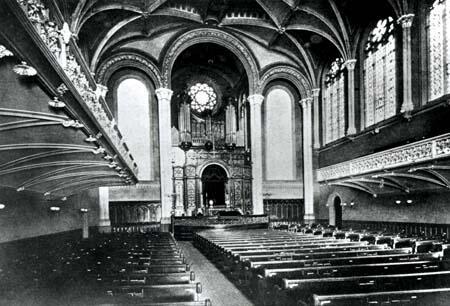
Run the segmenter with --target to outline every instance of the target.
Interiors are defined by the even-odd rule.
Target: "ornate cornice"
[[[98,69],[96,74],[96,78],[97,82],[102,84],[106,84],[108,80],[114,72],[121,68],[128,67],[138,68],[144,72],[150,77],[154,84],[156,88],[162,87],[162,82],[161,73],[157,67],[149,60],[143,56],[133,53],[119,53],[110,57],[100,65]]]
[[[307,94],[311,89],[304,75],[300,71],[293,67],[284,65],[282,66],[276,66],[268,70],[260,77],[260,81],[258,87],[258,92],[263,92],[264,88],[268,85],[268,83],[276,79],[285,79],[289,81],[296,87],[299,92],[301,96],[307,96]]]
[[[173,65],[177,57],[186,49],[191,46],[201,43],[214,43],[226,48],[236,55],[245,68],[249,82],[249,91],[252,95],[258,87],[258,83],[259,70],[253,55],[244,43],[234,36],[222,30],[210,28],[200,28],[185,33],[175,40],[167,51],[162,64],[162,77],[163,87],[170,88],[171,76]]]
[[[450,133],[402,146],[381,152],[369,155],[349,161],[322,168],[317,170],[317,178],[319,182],[334,180],[347,177],[361,175],[373,172],[397,168],[434,160],[446,157],[450,157]]]

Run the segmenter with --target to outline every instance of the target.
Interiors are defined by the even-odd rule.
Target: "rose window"
[[[212,87],[207,84],[203,83],[204,84],[198,83],[191,87],[189,91],[189,95],[192,100],[191,104],[191,108],[198,113],[202,113],[206,111],[212,111],[216,105],[217,101],[217,97]]]

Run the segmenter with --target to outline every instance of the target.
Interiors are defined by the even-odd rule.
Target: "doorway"
[[[228,179],[226,172],[221,166],[213,164],[206,167],[203,172],[201,178],[203,190],[203,202],[207,208],[212,208],[225,207],[226,205],[225,200],[226,186]]]
[[[334,225],[338,228],[342,228],[342,213],[341,198],[338,196],[337,195],[334,199],[333,204],[335,214]]]

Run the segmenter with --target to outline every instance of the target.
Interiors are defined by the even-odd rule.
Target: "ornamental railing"
[[[352,176],[362,175],[367,173],[402,167],[410,165],[447,157],[450,157],[450,133],[446,134],[398,147],[345,162],[322,168],[317,170],[317,178],[319,182],[328,181],[342,178]]]
[[[92,74],[84,60],[75,42],[72,37],[68,24],[62,20],[62,15],[57,12],[51,11],[47,8],[42,0],[17,0],[26,15],[33,25],[40,37],[46,45],[65,73],[80,97],[103,130],[103,135],[108,137],[117,150],[122,156],[127,165],[137,176],[138,170],[136,163],[132,159],[125,143],[122,138],[115,121],[107,107],[104,99],[107,91],[106,87],[95,83]]]

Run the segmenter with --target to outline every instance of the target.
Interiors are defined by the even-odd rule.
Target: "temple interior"
[[[450,151],[450,0],[1,0],[0,11],[0,305],[112,305],[183,306],[388,305],[448,305],[450,293]]]

